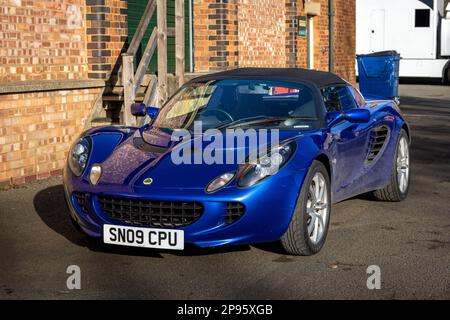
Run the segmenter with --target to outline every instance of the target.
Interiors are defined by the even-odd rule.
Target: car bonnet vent
[[[370,132],[369,139],[368,152],[366,160],[367,164],[375,160],[380,153],[387,141],[389,136],[390,130],[387,126],[383,125],[383,126],[376,127],[375,129]]]

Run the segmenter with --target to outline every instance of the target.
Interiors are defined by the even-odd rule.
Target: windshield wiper
[[[249,125],[263,123],[267,123],[271,122],[282,121],[288,119],[285,117],[274,117],[260,116],[256,116],[254,117],[250,117],[244,118],[237,120],[228,122],[216,128],[220,130],[221,129],[225,128],[234,127],[238,125],[240,126],[245,125]]]
[[[307,120],[312,121],[317,120],[316,118],[308,117],[274,117],[260,116],[256,116],[258,117],[253,117],[245,118],[230,122],[227,123],[218,127],[217,129],[230,128],[240,126],[252,125],[257,124],[264,124],[268,123],[284,121],[289,120]]]

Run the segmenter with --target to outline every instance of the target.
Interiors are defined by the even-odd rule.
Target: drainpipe
[[[329,72],[333,72],[334,68],[333,69],[334,63],[334,2],[333,0],[329,0],[328,2],[329,12]]]
[[[192,74],[194,71],[194,41],[193,34],[194,30],[193,29],[193,1],[189,0],[189,55],[190,63],[189,70]]]

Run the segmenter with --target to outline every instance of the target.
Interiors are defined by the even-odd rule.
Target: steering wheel
[[[210,113],[215,113],[221,115],[223,115],[228,119],[231,121],[234,121],[233,117],[227,112],[223,110],[219,109],[209,109],[211,110],[207,110],[201,114],[204,115],[208,115]],[[220,120],[227,120],[225,119],[220,119],[220,116],[218,117],[216,117]]]

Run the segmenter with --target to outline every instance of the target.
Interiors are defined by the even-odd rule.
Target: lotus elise
[[[183,85],[161,109],[141,104],[133,104],[131,112],[142,121],[140,126],[111,126],[92,128],[81,134],[71,147],[64,172],[64,188],[71,219],[77,228],[90,236],[100,238],[108,244],[164,249],[184,249],[185,244],[210,247],[280,241],[287,253],[295,255],[311,255],[321,251],[329,228],[332,204],[365,193],[372,193],[374,200],[401,201],[407,197],[410,181],[410,129],[396,102],[362,96],[354,86],[332,73],[300,69],[245,68],[201,76]],[[249,157],[251,144],[244,136],[250,131],[254,133],[271,132],[265,145],[268,152],[255,162],[217,161],[203,161],[202,156],[212,142],[205,133],[209,130],[226,138],[232,133],[237,140],[249,142],[242,145],[215,144],[213,155],[243,153],[245,158]],[[181,147],[186,161],[174,161],[173,153],[180,154]],[[195,122],[202,122],[201,132],[194,132]],[[278,143],[271,144],[276,129]],[[185,133],[182,138],[173,135],[181,130]],[[189,161],[198,156],[201,161]]]

